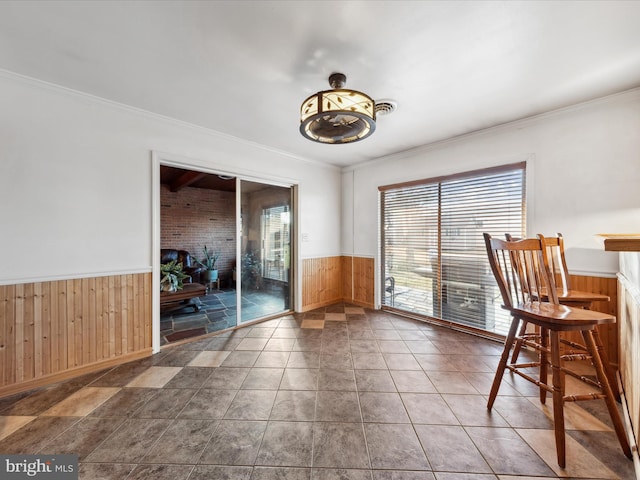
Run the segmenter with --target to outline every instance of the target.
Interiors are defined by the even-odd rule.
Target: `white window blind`
[[[500,308],[499,293],[489,267],[482,234],[486,232],[502,238],[506,232],[521,237],[525,235],[525,163],[520,163],[486,170],[400,185],[381,187],[382,249],[383,305],[412,313],[428,316],[500,334],[505,334],[509,324],[508,314]]]

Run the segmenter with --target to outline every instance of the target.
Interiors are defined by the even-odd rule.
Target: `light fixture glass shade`
[[[302,103],[300,132],[307,138],[316,142],[332,144],[343,144],[358,141],[368,137],[375,131],[375,103],[373,99],[364,93],[352,90],[340,88],[319,92],[309,97]]]

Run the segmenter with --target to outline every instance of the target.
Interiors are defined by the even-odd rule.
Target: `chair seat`
[[[569,289],[564,291],[561,287],[556,290],[559,303],[565,304],[571,306],[590,309],[593,302],[606,302],[610,301],[610,297],[607,295],[590,292]],[[542,299],[546,301],[549,299],[544,288],[542,291]]]
[[[593,328],[597,325],[602,324],[609,324],[617,322],[615,317],[604,313],[572,307],[564,305],[559,305],[546,302],[539,302],[535,301],[531,302],[522,303],[510,308],[502,306],[511,312],[513,316],[556,331],[580,330]]]

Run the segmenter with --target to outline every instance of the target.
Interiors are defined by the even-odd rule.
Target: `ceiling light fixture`
[[[376,130],[376,112],[374,100],[366,94],[353,90],[342,88],[346,82],[346,76],[341,73],[333,73],[329,78],[329,83],[333,90],[321,91],[309,97],[302,103],[300,132],[305,137],[313,141],[330,144],[341,144],[355,142],[368,137]]]

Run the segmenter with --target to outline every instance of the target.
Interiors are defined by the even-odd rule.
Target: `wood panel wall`
[[[0,286],[0,396],[42,385],[151,353],[151,273],[141,273]]]
[[[570,275],[571,289],[608,295],[611,299],[607,302],[594,302],[591,309],[618,317],[618,309],[617,278]],[[597,328],[599,332],[611,365],[616,369],[619,367],[619,332],[620,326],[618,321],[616,324],[604,325]],[[567,338],[579,343],[585,343],[579,333],[570,332],[572,333],[565,334]]]
[[[371,308],[374,308],[374,259],[362,257],[337,256],[308,259],[303,259],[302,298],[302,311],[307,311],[341,301],[349,302]]]

